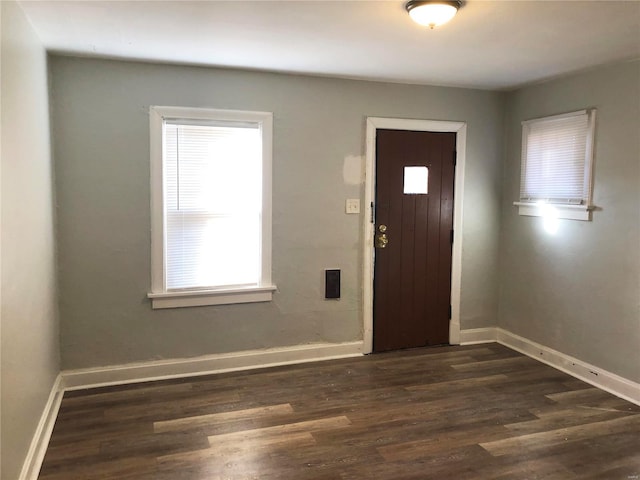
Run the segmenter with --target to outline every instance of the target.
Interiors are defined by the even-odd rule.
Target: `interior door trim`
[[[452,316],[449,329],[449,344],[460,344],[461,263],[463,238],[463,211],[466,134],[467,126],[465,122],[368,117],[366,124],[365,192],[363,223],[364,258],[363,263],[363,332],[364,346],[363,353],[371,353],[373,349],[373,290],[375,249],[373,247],[374,225],[371,221],[373,214],[371,206],[375,196],[375,188],[376,130],[381,129],[404,130],[439,132],[456,132],[457,163],[455,169],[454,218],[453,222],[455,235],[452,253],[452,275],[451,294]]]

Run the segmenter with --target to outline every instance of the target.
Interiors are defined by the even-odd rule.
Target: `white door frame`
[[[455,169],[454,213],[454,239],[452,253],[452,275],[451,294],[452,316],[449,329],[449,344],[460,344],[460,306],[461,262],[463,238],[462,234],[465,160],[466,146],[466,122],[421,120],[373,117],[368,117],[366,128],[365,198],[365,209],[363,234],[364,246],[363,275],[363,325],[364,353],[371,353],[373,349],[373,290],[375,250],[373,244],[375,226],[371,221],[373,214],[371,206],[375,198],[375,185],[376,133],[378,129],[406,130],[456,133],[457,163]]]

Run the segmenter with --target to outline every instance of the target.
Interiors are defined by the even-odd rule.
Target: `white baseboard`
[[[202,375],[283,365],[357,356],[362,355],[364,345],[362,341],[332,344],[328,343],[236,352],[203,356],[194,358],[153,361],[89,369],[69,370],[61,372],[64,390],[75,390],[105,386]]]
[[[585,362],[502,329],[497,328],[497,342],[510,348],[540,361],[570,375],[635,404],[640,405],[640,384],[634,382]]]
[[[494,327],[490,327],[486,328],[483,328],[460,330],[460,345],[469,345],[485,343],[491,343],[496,342],[497,336],[497,329]]]
[[[55,423],[58,413],[63,395],[63,391],[61,387],[62,381],[60,373],[54,383],[34,435],[20,474],[19,480],[37,480]]]

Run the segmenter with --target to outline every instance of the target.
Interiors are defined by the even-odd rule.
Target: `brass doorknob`
[[[380,234],[375,236],[375,247],[378,248],[386,248],[387,245],[389,241],[387,235],[384,233]]]

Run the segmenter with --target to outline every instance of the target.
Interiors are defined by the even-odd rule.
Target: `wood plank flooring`
[[[498,344],[472,346],[421,349],[250,371],[71,392],[65,394],[39,479],[44,480],[236,480],[259,479],[297,480],[522,479],[568,480],[577,479],[640,480],[640,408]]]

